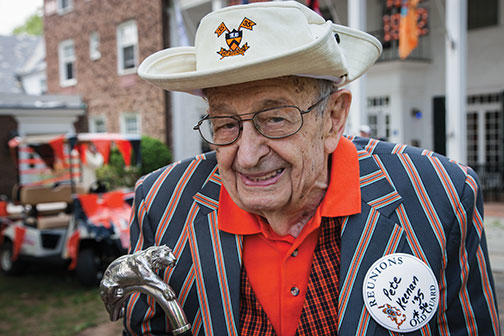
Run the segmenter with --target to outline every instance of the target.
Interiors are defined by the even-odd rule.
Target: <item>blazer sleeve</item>
[[[166,318],[163,310],[153,299],[144,294],[137,293],[133,293],[127,301],[125,307],[123,324],[124,326],[123,335],[172,335],[166,330],[169,330]],[[140,179],[137,183],[135,189],[135,195],[133,207],[133,211],[130,221],[130,253],[138,251],[154,245],[154,236],[155,228],[149,218],[148,206],[144,191],[144,179]]]
[[[456,215],[447,238],[447,263],[443,273],[446,280],[446,290],[441,292],[440,309],[438,317],[439,334],[455,336],[460,335],[500,335],[499,324],[493,277],[490,266],[486,241],[483,224],[483,199],[476,174],[469,167],[459,204],[454,206]]]

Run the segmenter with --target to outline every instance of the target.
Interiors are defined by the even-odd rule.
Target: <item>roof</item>
[[[45,41],[41,38],[37,43],[31,54],[26,61],[21,67],[17,69],[16,73],[20,76],[24,76],[43,71],[45,71],[46,67],[45,56]]]
[[[42,37],[37,36],[23,35],[8,36],[0,35],[0,50],[2,51],[0,54],[0,92],[15,93],[21,92],[16,79],[16,72],[21,69],[33,54],[38,44],[42,41]]]
[[[72,95],[32,95],[16,93],[4,93],[0,92],[0,110],[4,109],[13,110],[22,110],[26,109],[33,110],[73,110],[71,109],[80,110],[85,109],[85,105],[80,96]]]

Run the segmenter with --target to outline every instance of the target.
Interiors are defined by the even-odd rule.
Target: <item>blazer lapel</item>
[[[358,148],[361,195],[361,213],[345,218],[342,225],[340,280],[340,291],[338,312],[339,316],[338,327],[339,335],[379,335],[386,331],[381,328],[377,329],[377,325],[370,317],[363,302],[362,286],[366,272],[375,261],[384,255],[402,251],[406,241],[403,229],[394,218],[394,211],[402,200],[385,172],[381,167],[380,161],[372,156],[365,148]]]
[[[193,196],[197,209],[193,223],[189,230],[189,239],[195,272],[195,282],[198,296],[201,318],[201,325],[203,329],[199,334],[210,335],[238,335],[239,317],[239,303],[241,256],[241,237],[218,230],[217,213],[220,185],[220,178],[216,169],[214,170],[201,190]]]

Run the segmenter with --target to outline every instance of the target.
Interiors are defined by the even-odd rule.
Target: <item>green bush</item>
[[[171,152],[167,146],[163,143],[157,139],[145,136],[142,136],[141,143],[141,155],[142,157],[141,174],[144,175],[148,173],[166,165],[172,162],[172,156]]]
[[[109,163],[97,169],[96,174],[98,180],[106,186],[107,190],[111,190],[123,187],[133,187],[137,179],[141,176],[170,163],[172,159],[171,153],[167,146],[158,140],[147,136],[142,136],[140,145],[141,153],[141,167],[130,166],[126,167],[122,156],[117,148],[112,148],[110,152]],[[137,162],[133,152],[131,163]]]
[[[97,169],[96,172],[97,179],[106,186],[107,190],[112,190],[123,187],[133,187],[140,174],[140,168],[134,166],[126,167],[122,156],[117,148],[112,148],[110,152],[109,163]],[[136,162],[133,159],[132,162]]]

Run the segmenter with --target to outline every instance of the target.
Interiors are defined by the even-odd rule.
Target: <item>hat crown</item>
[[[326,32],[330,24],[314,12],[294,1],[287,1],[283,2],[263,2],[251,4],[226,7],[209,14],[202,19],[195,38],[196,58],[196,66],[198,71],[223,69],[261,61],[290,53],[314,41]],[[240,32],[239,37],[235,39],[236,32]]]
[[[331,80],[341,86],[353,81],[364,73],[378,58],[382,49],[380,42],[370,34],[327,21],[307,7],[295,1],[272,1],[227,7],[209,14],[203,18],[197,30],[194,47],[174,47],[159,51],[146,58],[138,68],[138,74],[143,78],[164,89],[202,95],[202,88],[216,87],[291,75]]]

